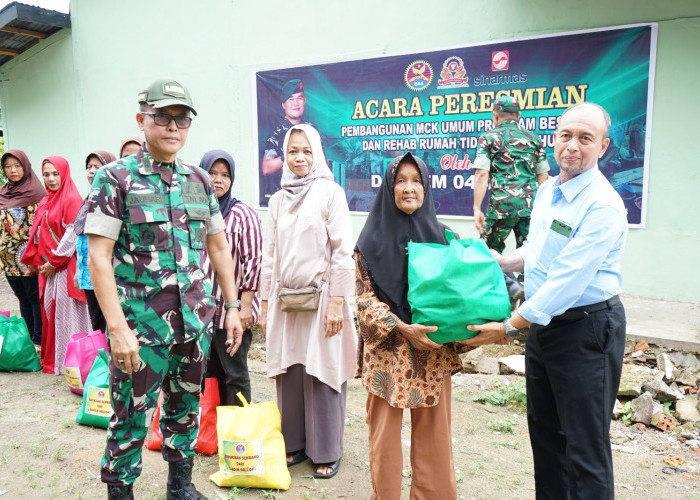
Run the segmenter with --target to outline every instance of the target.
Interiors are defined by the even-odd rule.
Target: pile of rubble
[[[676,430],[679,434],[679,440],[694,449],[700,449],[700,409],[698,405],[698,382],[700,378],[700,362],[694,354],[668,351],[662,348],[649,346],[645,341],[639,341],[626,356],[614,417],[623,419],[643,430],[645,426],[652,426],[664,431]]]
[[[696,355],[685,352],[675,352],[661,347],[649,346],[644,340],[635,344],[628,343],[625,356],[620,387],[613,417],[635,426],[635,431],[644,431],[648,426],[664,431],[676,431],[678,440],[693,449],[700,449],[700,409],[698,399],[698,382],[700,378],[700,361]],[[484,346],[462,355],[463,371],[468,373],[525,375],[524,347],[517,343],[504,346]]]

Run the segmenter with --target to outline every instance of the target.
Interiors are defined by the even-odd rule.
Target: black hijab
[[[235,179],[235,163],[233,158],[230,154],[223,150],[211,150],[203,155],[199,167],[209,173],[214,163],[219,160],[223,160],[228,166],[231,179],[231,185],[228,191],[218,199],[221,214],[223,218],[226,218],[235,204],[240,201],[233,197],[232,191],[233,183]]]
[[[372,285],[379,299],[388,305],[393,313],[406,323],[411,323],[411,310],[407,299],[408,285],[408,266],[407,241],[446,244],[444,227],[437,219],[431,192],[427,167],[423,160],[409,152],[391,162],[387,168],[382,185],[379,190],[355,248],[360,251],[369,273]],[[424,189],[424,204],[410,216],[397,208],[394,199],[394,181],[399,164],[404,161],[416,164],[420,172]]]

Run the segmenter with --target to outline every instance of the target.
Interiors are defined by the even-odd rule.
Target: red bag
[[[106,337],[104,333],[98,329],[90,333],[81,332],[72,336],[67,346],[63,368],[63,373],[70,391],[79,394],[83,395],[83,386],[94,363],[100,349],[104,349],[106,354],[109,355]]]
[[[199,431],[195,452],[206,455],[213,455],[217,453],[218,449],[216,410],[220,403],[218,380],[215,378],[206,378],[204,391],[201,396],[200,400],[199,423]],[[152,450],[160,450],[162,443],[162,436],[159,424],[160,413],[163,400],[162,391],[159,396],[156,409],[152,421],[152,438],[145,443],[146,448]]]

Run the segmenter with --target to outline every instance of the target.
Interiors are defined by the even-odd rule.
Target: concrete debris
[[[644,383],[660,376],[661,372],[657,370],[643,366],[626,363],[623,365],[620,386],[618,392],[618,396],[623,396],[634,397],[639,396],[642,392],[642,387]]]
[[[662,353],[657,356],[657,366],[659,370],[663,373],[663,380],[667,382],[674,379],[673,374],[675,366],[671,360],[670,356],[666,353]]]
[[[700,379],[700,369],[692,368],[683,369],[676,377],[674,380],[680,384],[691,386],[697,386],[698,382]]]
[[[652,395],[648,393],[645,393],[632,401],[630,407],[630,417],[633,422],[640,422],[646,425],[650,425],[654,408]]]
[[[487,374],[499,374],[500,370],[498,359],[485,356],[477,360],[476,369],[476,373]]]
[[[694,355],[690,353],[673,352],[668,355],[677,367],[686,368],[692,368],[700,370],[700,360]]]
[[[687,399],[678,401],[676,404],[676,412],[681,423],[690,422],[700,422],[700,410],[698,407],[698,400],[695,398],[687,398]]]
[[[610,442],[613,444],[617,445],[621,445],[629,442],[630,440],[628,436],[622,432],[619,431],[615,431],[610,434]]]
[[[506,357],[498,358],[499,365],[501,374],[514,374],[524,376],[525,374],[525,356],[523,355],[514,354]]]
[[[624,413],[624,408],[622,404],[619,400],[620,399],[616,399],[613,410],[613,419],[619,419]]]
[[[653,398],[662,403],[667,402],[675,401],[684,397],[684,396],[677,391],[675,391],[668,386],[664,381],[658,378],[645,382],[642,387],[642,389],[651,393]]]
[[[622,452],[626,453],[633,454],[637,453],[637,449],[633,447],[611,444],[611,449],[614,451]]]

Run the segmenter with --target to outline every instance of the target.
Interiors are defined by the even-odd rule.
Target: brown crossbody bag
[[[314,311],[318,309],[320,296],[320,289],[314,286],[309,286],[301,288],[290,288],[282,287],[278,289],[278,298],[282,312],[303,312]],[[275,250],[278,276],[280,272],[279,247],[279,241],[276,241]],[[324,272],[321,285],[327,280],[328,274],[328,267]],[[279,221],[279,211],[280,201],[277,208],[277,221]],[[278,231],[275,235],[277,240]]]

